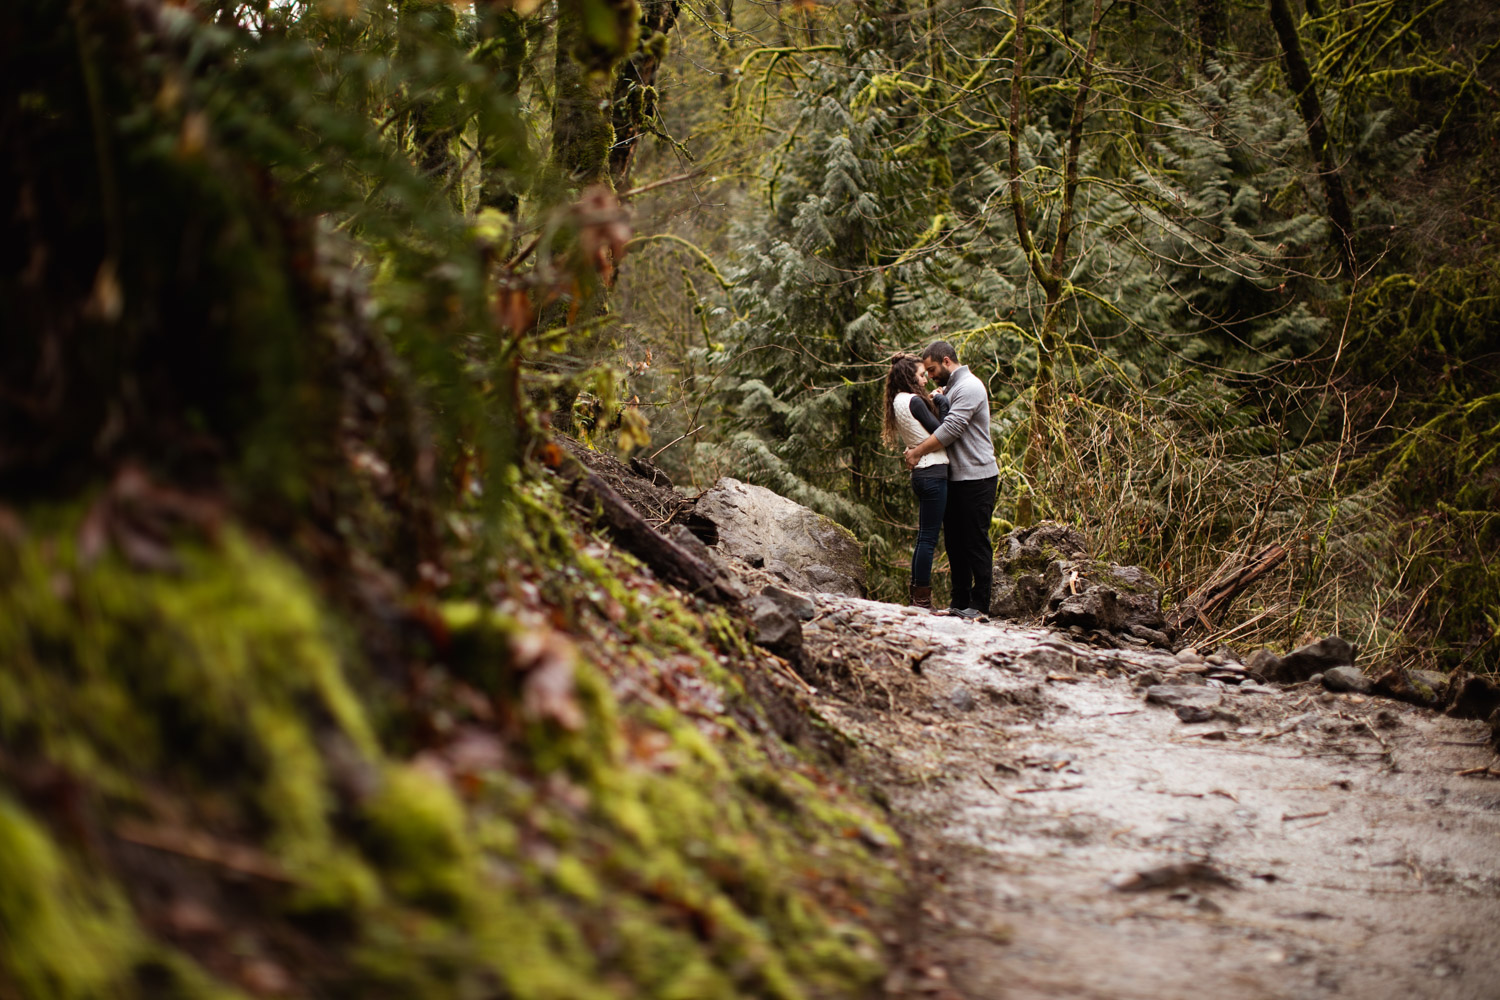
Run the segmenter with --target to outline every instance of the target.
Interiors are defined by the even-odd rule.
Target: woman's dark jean
[[[945,512],[948,491],[947,468],[943,466],[940,474],[934,475],[923,469],[912,473],[911,484],[919,506],[919,527],[916,545],[911,564],[911,585],[917,587],[927,587],[931,585],[931,568]]]

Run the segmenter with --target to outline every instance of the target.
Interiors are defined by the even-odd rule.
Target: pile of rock
[[[1457,718],[1487,721],[1500,749],[1500,686],[1488,679],[1460,671],[1450,674],[1424,670],[1394,667],[1372,676],[1355,666],[1358,648],[1341,637],[1332,636],[1301,646],[1282,657],[1264,648],[1251,657],[1246,671],[1262,681],[1286,683],[1317,682],[1330,691],[1384,697],[1443,712]]]
[[[1090,557],[1083,535],[1074,528],[1056,522],[1047,521],[1008,533],[997,547],[991,617],[1015,620],[1041,619],[1042,623],[1097,645],[1120,648],[1135,647],[1170,648],[1174,638],[1161,609],[1162,586],[1151,573],[1137,566],[1123,566]]]

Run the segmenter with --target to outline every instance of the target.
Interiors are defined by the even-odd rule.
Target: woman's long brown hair
[[[903,391],[913,393],[922,398],[935,417],[937,409],[924,385],[925,379],[917,374],[920,370],[920,359],[915,355],[903,353],[895,355],[892,359],[885,386],[885,401],[882,431],[882,440],[888,445],[897,442],[898,432],[894,410],[894,397]]]

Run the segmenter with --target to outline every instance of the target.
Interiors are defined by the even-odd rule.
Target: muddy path
[[[810,651],[829,672],[816,709],[874,762],[877,784],[913,841],[925,890],[912,911],[905,962],[887,985],[891,997],[1109,999],[1419,997],[1492,1000],[1500,994],[1500,780],[1455,772],[1496,763],[1483,727],[1394,702],[1299,687],[1225,686],[1187,675],[1205,667],[1164,654],[1091,650],[1047,631],[967,622],[872,602],[819,597],[817,619],[805,630]],[[1153,680],[1181,686],[1193,723],[1144,698],[1143,686]],[[916,675],[909,661],[929,650]]]

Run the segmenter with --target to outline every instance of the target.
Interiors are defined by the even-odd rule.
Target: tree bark
[[[1326,128],[1324,112],[1297,32],[1296,22],[1287,0],[1269,0],[1271,21],[1282,47],[1289,82],[1294,93],[1307,131],[1309,146],[1318,167],[1330,221],[1334,230],[1334,244],[1346,273],[1352,279],[1357,277],[1357,263],[1353,244],[1354,224],[1343,176],[1338,166]]]
[[[614,87],[613,73],[621,58],[636,46],[639,9],[635,0],[559,0],[552,145],[553,166],[569,184],[582,187],[609,182],[609,153],[616,137],[609,110]]]
[[[609,153],[610,172],[617,190],[628,187],[628,177],[639,142],[656,117],[660,98],[655,86],[657,72],[668,51],[668,39],[680,12],[681,0],[646,0],[642,10],[639,29],[640,38],[637,49],[621,67],[614,86],[613,105],[614,144]]]

